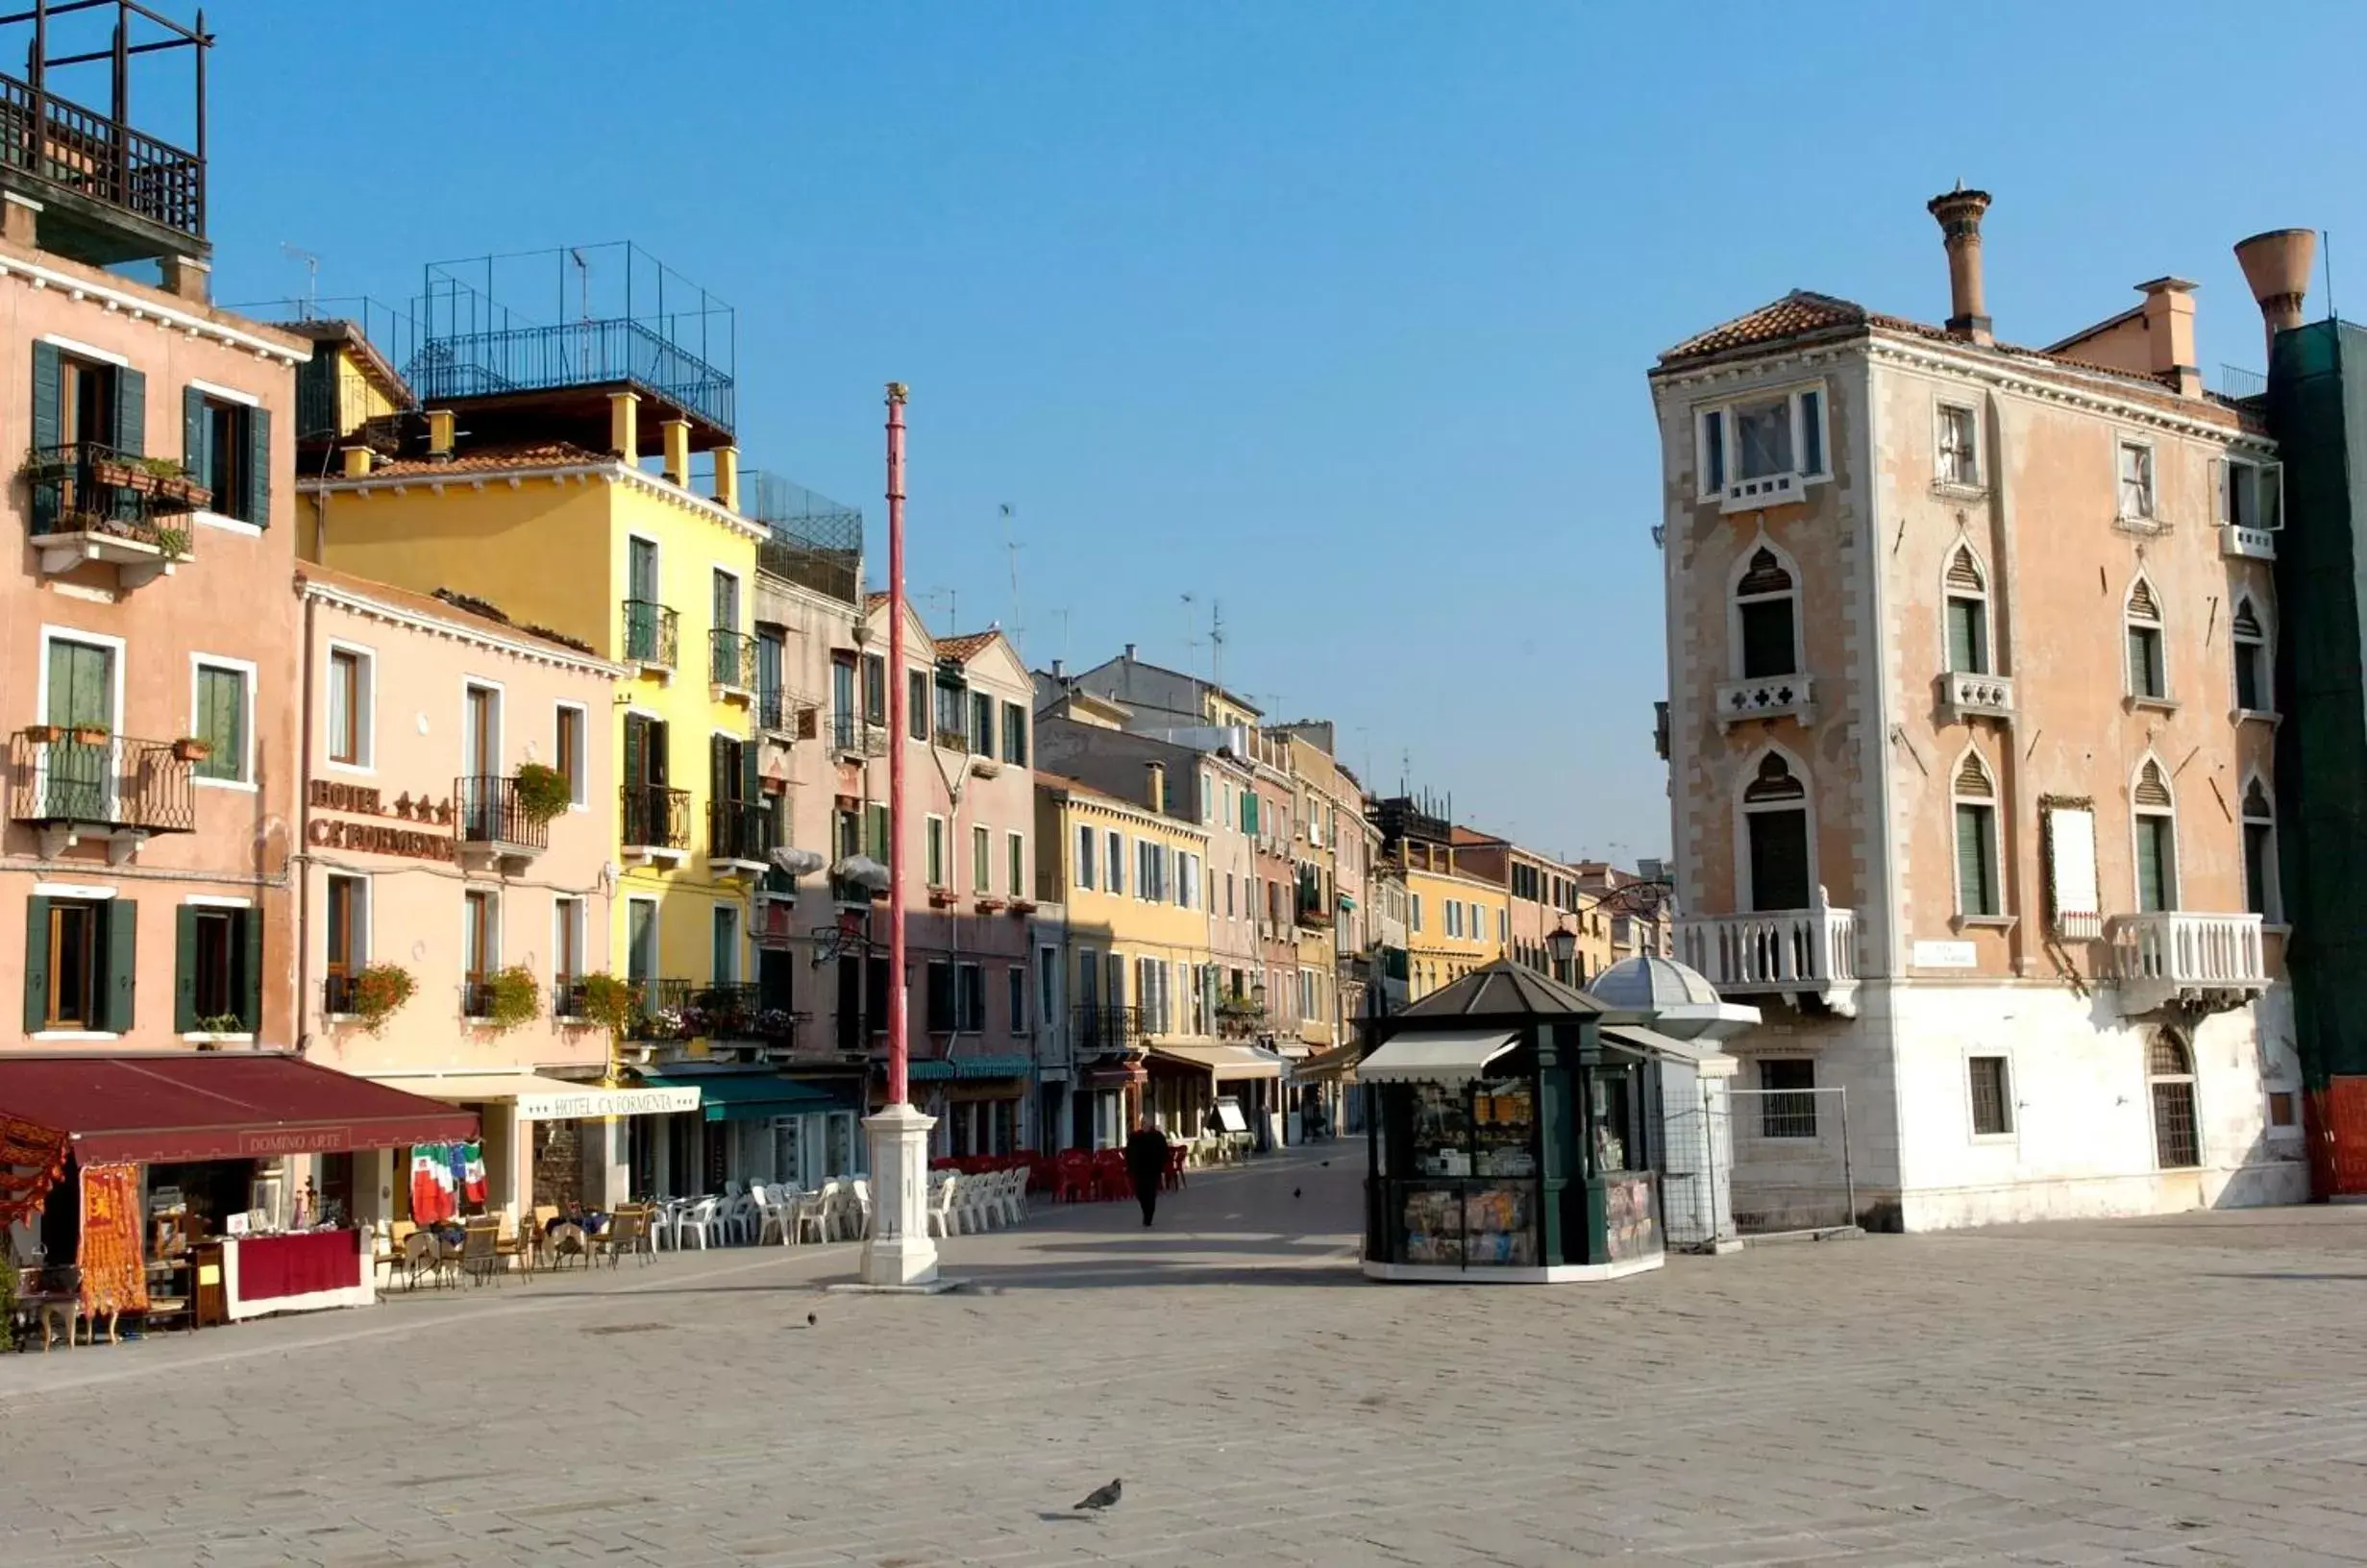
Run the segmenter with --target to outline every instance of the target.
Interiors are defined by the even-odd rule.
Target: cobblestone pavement
[[[950,1242],[948,1269],[975,1281],[970,1292],[926,1300],[824,1296],[815,1286],[852,1267],[851,1247],[726,1251],[109,1349],[0,1359],[0,1564],[545,1562],[821,1565],[1314,1564],[2367,1563],[2367,1210],[2305,1210],[1763,1247],[1604,1286],[1459,1288],[1368,1286],[1350,1262],[1361,1148],[1347,1143],[1196,1179],[1145,1234],[1127,1205],[1042,1210],[1023,1230]],[[1126,1499],[1107,1519],[1076,1519],[1065,1507],[1117,1474]]]

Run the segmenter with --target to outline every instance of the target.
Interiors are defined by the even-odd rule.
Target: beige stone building
[[[1937,327],[1800,291],[1678,343],[1649,375],[1662,439],[1678,956],[1766,1019],[1732,1046],[1746,1059],[1736,1113],[1736,1202],[1746,1222],[1815,1221],[1847,1205],[1842,1140],[1862,1216],[1911,1227],[2291,1200],[2305,1191],[2276,882],[2272,771],[2276,453],[2256,419],[2205,390],[2194,361],[2194,285],[2170,277],[2140,284],[2137,306],[2037,351],[1999,343],[1984,306],[1981,192],[1955,191],[1933,202],[1947,246],[1953,308]]]

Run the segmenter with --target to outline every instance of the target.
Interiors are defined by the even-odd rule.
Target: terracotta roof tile
[[[447,477],[531,469],[554,469],[602,465],[615,461],[614,457],[565,442],[543,442],[509,446],[490,446],[457,453],[448,460],[438,461],[424,456],[398,458],[374,465],[371,477],[399,476]]]
[[[950,658],[965,664],[999,637],[999,629],[990,629],[982,632],[949,636],[935,639],[935,648],[940,658]]]

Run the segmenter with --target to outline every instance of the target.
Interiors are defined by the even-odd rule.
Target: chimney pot
[[[1133,662],[1136,657],[1137,644],[1130,642],[1123,646],[1124,658],[1129,662]]]
[[[2204,388],[2196,360],[2193,292],[2198,285],[2182,278],[2166,277],[2136,285],[2144,298],[2141,310],[2148,340],[2150,372],[2170,381],[2182,396],[2200,397]]]
[[[2233,251],[2263,316],[2266,338],[2271,356],[2277,332],[2301,326],[2308,277],[2315,260],[2316,233],[2310,229],[2285,229],[2258,233],[2236,244]]]
[[[429,457],[438,461],[449,461],[454,453],[456,435],[456,415],[450,409],[430,409],[427,414],[429,429]]]
[[[1964,189],[1960,182],[1956,189],[1932,199],[1926,206],[1941,227],[1949,262],[1952,311],[1944,325],[1949,333],[1985,346],[1995,342],[1986,311],[1983,270],[1981,222],[1993,198],[1985,191]]]
[[[1055,657],[1050,664],[1050,674],[1055,680],[1063,678],[1063,660]]]

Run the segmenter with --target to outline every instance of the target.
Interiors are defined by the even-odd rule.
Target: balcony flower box
[[[187,763],[201,763],[210,759],[211,751],[210,744],[203,739],[192,737],[183,737],[172,743],[172,752],[177,760]]]
[[[1008,901],[1008,912],[1017,915],[1033,914],[1038,907],[1036,901],[1026,898],[1014,898]]]
[[[212,503],[212,492],[190,475],[164,459],[158,459],[158,463],[169,465],[147,470],[154,499],[152,510],[160,513],[203,510]]]
[[[975,908],[980,913],[991,913],[999,912],[1004,906],[1004,899],[991,895],[979,895],[975,901]]]
[[[101,455],[94,453],[88,459],[88,469],[92,481],[101,485],[133,490],[144,493],[153,489],[154,477],[136,459],[115,455]]]
[[[107,744],[110,732],[102,726],[90,725],[75,725],[70,732],[70,737],[74,744],[85,747],[100,747]]]
[[[36,745],[55,745],[64,737],[63,727],[53,724],[31,724],[23,727],[20,733],[28,743]]]
[[[958,896],[950,888],[933,887],[928,890],[928,901],[931,907],[940,908],[952,907],[958,900]]]

